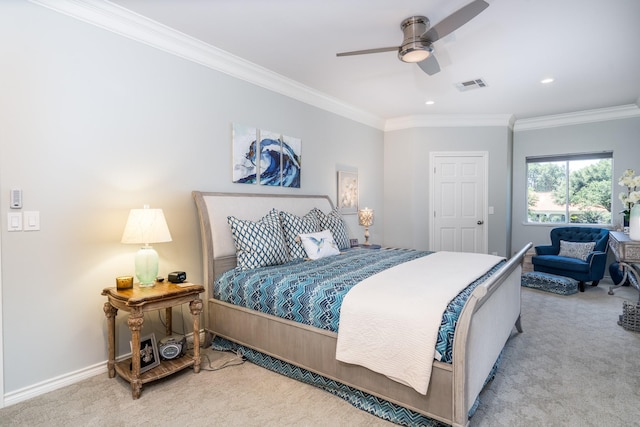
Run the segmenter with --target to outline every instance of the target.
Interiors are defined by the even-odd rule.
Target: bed
[[[236,268],[236,249],[227,218],[231,216],[256,222],[272,209],[302,217],[314,208],[324,212],[332,212],[334,207],[329,197],[320,195],[276,195],[237,193],[218,193],[194,191],[193,196],[197,207],[200,224],[204,272],[206,285],[205,329],[209,337],[220,337],[305,370],[353,388],[424,416],[455,426],[469,425],[469,414],[514,327],[520,332],[520,289],[521,265],[531,242],[517,252],[513,257],[498,264],[469,294],[460,310],[453,335],[450,361],[433,360],[426,394],[422,394],[414,388],[359,365],[338,361],[335,356],[339,336],[335,331],[262,312],[214,298],[214,283],[224,273]]]

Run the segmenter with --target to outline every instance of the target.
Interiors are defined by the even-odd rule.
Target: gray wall
[[[429,156],[431,152],[474,151],[485,151],[489,153],[488,190],[488,206],[493,206],[495,214],[488,216],[488,253],[496,252],[501,255],[505,255],[509,252],[508,225],[510,221],[510,183],[508,178],[510,174],[511,130],[507,125],[503,127],[498,126],[476,127],[424,127],[386,132],[384,143],[384,165],[385,187],[384,195],[385,217],[385,244],[389,246],[408,247],[418,249],[429,249],[429,218],[426,214],[429,208],[429,183],[430,175],[428,170]]]
[[[114,285],[114,277],[132,273],[135,246],[119,243],[129,210],[146,204],[163,209],[174,241],[156,245],[160,258],[160,274],[185,269],[191,282],[202,283],[202,265],[197,217],[191,190],[312,194],[329,194],[335,202],[337,169],[358,170],[361,201],[376,210],[379,219],[371,230],[373,242],[382,240],[383,132],[225,75],[28,2],[4,3],[0,19],[0,75],[3,91],[0,101],[0,191],[4,356],[5,394],[9,395],[93,367],[103,367],[106,359],[106,322],[102,307],[106,299],[100,295],[102,288]],[[231,127],[234,122],[251,125],[301,138],[303,161],[301,190],[231,184]],[[40,211],[41,232],[7,232],[8,194],[14,186],[24,191],[24,210]],[[125,313],[119,313],[117,326],[119,354],[127,353],[129,345]],[[146,316],[143,333],[164,331],[155,313]],[[351,215],[347,218],[353,235],[362,239],[362,229]],[[174,326],[181,331],[181,321]]]
[[[530,241],[536,245],[547,244],[549,240],[549,230],[555,225],[534,225],[526,223],[526,157],[531,156],[558,155],[562,154],[613,151],[613,200],[612,215],[614,227],[621,225],[622,217],[615,214],[623,209],[617,195],[623,190],[617,183],[624,170],[630,168],[640,174],[640,117],[634,117],[587,123],[518,131],[514,131],[513,180],[513,245],[514,249]]]

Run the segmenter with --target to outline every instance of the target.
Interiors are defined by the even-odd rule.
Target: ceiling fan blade
[[[430,75],[434,75],[440,71],[440,67],[435,55],[431,54],[424,60],[417,63],[417,64],[426,74]]]
[[[395,46],[397,47],[392,47],[378,48],[346,52],[338,53],[335,55],[339,57],[344,56],[349,56],[365,54],[378,53],[383,52],[396,51],[396,53],[399,49],[399,47]]]
[[[446,36],[459,28],[471,20],[490,5],[484,0],[475,0],[448,16],[428,30],[420,39],[434,42],[439,39]]]

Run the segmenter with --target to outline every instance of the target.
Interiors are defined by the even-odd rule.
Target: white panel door
[[[434,250],[483,253],[487,252],[486,208],[487,176],[487,153],[462,153],[432,153],[430,163],[432,176],[430,201],[432,221],[430,241],[430,249]]]

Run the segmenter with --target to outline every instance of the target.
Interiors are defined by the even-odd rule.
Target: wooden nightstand
[[[133,399],[139,398],[142,388],[142,384],[162,378],[187,367],[192,366],[195,373],[199,373],[201,360],[200,355],[199,316],[202,310],[203,304],[198,295],[204,291],[204,286],[187,283],[176,284],[168,282],[156,282],[154,287],[139,288],[137,283],[132,289],[119,290],[115,287],[104,288],[102,295],[107,296],[108,300],[104,305],[103,309],[108,321],[108,376],[113,379],[117,373],[131,384]],[[177,359],[161,361],[159,366],[140,374],[140,332],[144,321],[143,312],[162,309],[166,309],[166,335],[172,335],[172,307],[188,303],[193,319],[193,352],[192,356],[188,354]],[[131,331],[132,357],[120,362],[115,363],[115,318],[119,309],[129,312],[128,325]]]

